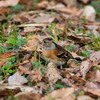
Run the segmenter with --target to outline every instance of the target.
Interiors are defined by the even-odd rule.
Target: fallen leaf
[[[92,98],[87,95],[80,95],[82,96],[78,96],[77,99],[78,100],[96,100]]]
[[[93,6],[86,6],[84,9],[82,16],[84,16],[87,20],[91,21],[95,21],[96,13],[95,8],[94,10]]]
[[[14,95],[18,93],[19,91],[20,93],[20,88],[11,89],[7,89],[5,88],[1,90],[0,91],[0,96],[5,96]]]
[[[30,76],[31,78],[32,83],[34,80],[36,82],[41,81],[42,77],[42,73],[39,71],[41,70],[35,69],[31,72]]]
[[[73,52],[71,52],[72,56],[77,59],[83,60],[87,58],[80,56]]]
[[[72,9],[68,9],[67,7],[60,3],[59,3],[53,6],[51,5],[50,4],[47,8],[48,10],[52,10],[60,12],[67,13],[71,14],[76,12],[77,10],[78,9],[74,9],[74,12]]]
[[[74,90],[74,88],[65,88],[57,90],[56,90],[46,96],[42,97],[40,100],[49,100],[49,98],[55,99],[58,100],[75,100],[75,97],[73,96]]]
[[[32,87],[24,85],[9,85],[4,83],[0,85],[0,89],[6,89],[4,88],[9,89],[10,89],[21,88],[19,89],[23,92],[26,92],[39,93],[41,94],[42,93],[40,88],[37,88],[37,86]]]
[[[100,89],[93,89],[85,88],[85,92],[86,91],[99,97],[100,97]]]
[[[93,81],[100,82],[100,77],[99,79],[100,75],[100,71],[98,70],[96,70],[87,74],[87,78],[88,78]]]
[[[13,6],[17,5],[19,2],[19,0],[4,0],[0,1],[0,7],[4,7]]]
[[[79,36],[80,35],[76,35],[69,33],[71,34],[67,34],[67,37],[72,40],[78,43],[89,43],[91,39],[90,37],[85,37],[87,36],[83,37]],[[70,31],[73,31],[69,29],[67,29]],[[75,32],[75,31],[74,30],[74,32]]]
[[[29,92],[21,92],[17,94],[14,96],[18,98],[18,100],[40,100],[41,96],[40,94],[37,94]]]
[[[76,5],[77,4],[77,0],[69,0],[71,1],[67,0],[63,0],[63,1],[67,6],[72,7]]]
[[[23,32],[25,33],[30,32],[41,32],[42,29],[34,27],[25,27]]]
[[[23,84],[28,82],[28,80],[24,77],[19,74],[19,72],[16,72],[16,73],[9,77],[8,79],[8,83],[11,85],[15,84],[18,85]]]
[[[92,0],[81,0],[82,3],[86,4]]]
[[[8,58],[13,57],[15,54],[11,52],[6,52],[0,55],[1,60],[0,63],[0,67],[2,67],[8,60]]]
[[[15,53],[10,52],[6,52],[0,55],[1,60],[2,59],[9,58],[15,55]]]
[[[55,83],[60,79],[61,79],[60,73],[59,72],[55,64],[51,62],[47,65],[47,76],[50,84]]]
[[[30,4],[32,3],[28,0],[20,0],[21,5],[22,4],[26,4],[28,6],[32,5]]]
[[[18,68],[19,68],[22,74],[20,75],[25,74],[30,74],[31,68],[32,68],[32,64],[30,62],[19,66]]]
[[[91,61],[89,60],[85,60],[87,61],[82,61],[80,68],[80,72],[83,78],[85,78],[85,77],[87,73],[91,67]]]
[[[45,14],[41,16],[33,19],[34,22],[37,23],[43,23],[47,24],[48,23],[52,23],[54,21],[55,17],[50,15]]]
[[[7,59],[2,59],[0,62],[0,67],[1,67],[9,60]]]
[[[84,84],[87,82],[83,79],[79,77],[74,75],[74,76],[69,77],[76,82],[80,83],[79,84],[79,85]]]
[[[31,53],[24,55],[23,62],[28,61],[31,56]]]
[[[79,69],[80,64],[78,62],[74,60],[70,60],[67,62],[67,66],[71,66],[69,67],[74,68],[73,71],[78,71]]]
[[[20,17],[19,18],[22,22],[23,23],[30,21],[29,20],[26,16],[22,15],[16,17]]]
[[[100,89],[100,85],[96,82],[89,82],[89,81],[84,85],[88,88],[93,89]]]
[[[49,2],[45,0],[43,1],[42,1],[36,5],[38,6],[36,7],[42,8],[46,8],[47,7]]]
[[[7,14],[9,13],[9,9],[8,8],[0,7],[0,14],[8,15]]]
[[[28,41],[27,44],[23,45],[26,47],[21,49],[23,49],[27,51],[36,51],[34,50],[38,51],[42,51],[42,47],[40,43],[39,44],[39,39],[40,35],[34,35],[30,36]],[[37,48],[37,49],[36,50],[36,48]]]
[[[99,54],[100,56],[100,51],[98,51],[93,53],[92,53],[89,58],[90,60],[91,61],[96,64],[100,63],[100,58]]]

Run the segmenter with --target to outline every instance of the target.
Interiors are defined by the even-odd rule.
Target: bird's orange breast
[[[51,59],[53,59],[51,60],[56,59],[55,50],[43,50],[42,53],[45,58]]]

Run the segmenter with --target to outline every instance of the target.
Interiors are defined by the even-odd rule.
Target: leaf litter
[[[6,1],[1,0],[0,3],[0,61],[0,99],[5,100],[11,98],[12,100],[16,99],[23,100],[23,99],[30,100],[84,100],[99,100],[100,98],[100,50],[100,29],[99,31],[100,25],[98,19],[100,15],[98,17],[98,8],[92,5],[95,1],[85,0],[81,0],[79,3],[79,0],[70,0],[70,2],[67,0],[58,1],[60,0],[44,0],[40,1],[36,0],[37,1],[27,0],[15,0],[14,2],[11,0]],[[69,50],[69,52],[73,55],[74,59],[69,60],[66,65],[62,66],[57,66],[51,62],[46,62],[42,55],[42,40],[47,37],[51,37],[60,45],[64,48]],[[26,38],[27,42],[28,43],[24,43]]]

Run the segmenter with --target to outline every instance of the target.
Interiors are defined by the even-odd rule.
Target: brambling
[[[62,47],[56,43],[55,42],[52,38],[44,38],[42,41],[42,54],[45,60],[50,61],[51,61],[57,65],[57,66],[64,65],[68,60],[73,58],[72,54],[68,51],[66,50]]]

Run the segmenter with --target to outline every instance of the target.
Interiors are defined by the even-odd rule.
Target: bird
[[[42,54],[45,60],[49,62],[50,61],[54,63],[58,66],[60,66],[66,64],[69,59],[74,59],[71,53],[67,50],[66,50],[55,42],[53,39],[54,38],[48,37],[46,39],[45,37],[42,41]]]

